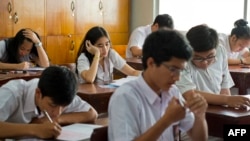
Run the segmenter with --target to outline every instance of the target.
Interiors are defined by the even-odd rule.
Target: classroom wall
[[[151,24],[153,21],[155,17],[158,13],[158,6],[159,0],[131,0],[131,4],[130,21],[130,32],[137,27],[143,25]]]

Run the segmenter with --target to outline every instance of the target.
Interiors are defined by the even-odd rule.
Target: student
[[[94,122],[97,116],[97,112],[87,103],[76,96],[77,86],[78,86],[76,76],[70,70],[65,67],[52,66],[45,69],[42,73],[40,79],[36,78],[29,81],[21,80],[23,79],[12,80],[7,83],[0,88],[0,138],[16,138],[26,136],[41,138],[45,139],[48,138],[53,138],[57,137],[61,133],[61,129],[60,125],[64,125],[69,124],[83,122]],[[52,119],[52,123],[48,121],[50,120],[45,116],[44,112],[45,110]]]
[[[227,105],[231,107],[238,108],[242,108],[246,107],[246,105],[250,106],[249,104],[250,100],[246,97],[237,95],[238,96],[231,96],[230,88],[234,85],[234,83],[229,72],[228,68],[226,51],[222,46],[218,45],[218,37],[217,32],[213,29],[205,25],[197,25],[189,30],[186,36],[191,45],[193,49],[193,58],[189,61],[185,71],[181,75],[180,80],[176,83],[179,89],[180,89],[184,96],[191,91],[194,91],[203,95],[209,104],[222,105]]]
[[[126,141],[130,140],[139,141],[146,141],[144,140],[153,141],[157,140],[160,141],[174,141],[174,134],[175,128],[178,124],[180,131],[187,131],[194,141],[206,141],[208,135],[207,130],[207,124],[205,118],[205,113],[207,106],[205,99],[201,95],[191,92],[185,103],[181,94],[175,85],[175,81],[179,80],[180,73],[184,70],[186,63],[192,56],[192,50],[186,42],[181,34],[172,30],[160,30],[150,34],[146,39],[143,48],[143,56],[142,61],[144,69],[143,73],[138,79],[130,81],[124,84],[115,91],[110,100],[108,109],[109,113],[109,120],[108,135],[109,141]]]
[[[37,65],[41,67],[48,67],[49,65],[49,60],[47,55],[44,49],[43,48],[38,34],[30,29],[26,28],[27,29],[22,29],[18,32],[17,33],[15,37],[0,41],[0,68],[3,69],[27,69],[35,64],[30,63],[33,62]]]
[[[78,52],[76,63],[77,67],[77,72],[79,76],[80,80],[81,83],[85,82],[88,83],[101,82],[108,83],[112,81],[113,79],[113,68],[115,68],[127,75],[134,76],[140,75],[140,71],[138,71],[129,66],[126,62],[116,51],[112,49],[111,41],[109,36],[107,32],[104,28],[98,26],[94,26],[96,27],[91,28],[86,34],[81,44],[80,48]]]
[[[146,37],[152,32],[159,30],[157,29],[166,28],[173,29],[174,27],[174,25],[173,20],[171,16],[167,14],[161,14],[163,15],[158,15],[155,19],[152,25],[141,26],[136,28],[132,33],[130,37],[128,45],[126,51],[126,58],[139,57],[143,56],[142,55],[142,46]]]
[[[235,21],[234,26],[235,26],[232,30],[230,35],[222,34],[224,33],[219,34],[219,44],[224,47],[225,47],[228,55],[228,63],[229,65],[244,64],[250,64],[250,55],[248,46],[249,48],[250,46],[250,28],[247,24],[249,23],[243,19],[238,19],[240,20]]]

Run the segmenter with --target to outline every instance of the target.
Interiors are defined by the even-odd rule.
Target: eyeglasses
[[[174,75],[178,75],[182,72],[186,70],[184,69],[180,69],[174,66],[171,66],[164,63],[161,64],[166,68]]]
[[[201,63],[202,62],[206,61],[210,63],[211,62],[215,60],[215,56],[208,56],[210,57],[202,58],[193,58],[192,61]]]

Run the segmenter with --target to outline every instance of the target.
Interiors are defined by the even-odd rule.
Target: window
[[[188,30],[192,27],[196,25],[202,24],[206,24],[212,28],[216,29],[218,33],[219,32],[227,33],[229,34],[234,26],[234,22],[239,19],[244,18],[244,0],[159,0],[159,14],[161,14],[165,13],[169,14],[173,17],[175,28],[175,29],[183,31],[187,31]]]

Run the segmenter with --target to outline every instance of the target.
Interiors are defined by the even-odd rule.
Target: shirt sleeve
[[[113,64],[115,68],[119,70],[123,68],[122,67],[126,64],[126,62],[115,50],[111,49],[110,52],[110,57]]]
[[[135,30],[136,31],[132,32],[128,46],[129,49],[129,51],[132,46],[136,46],[140,48],[142,48],[142,46],[144,42],[145,38],[143,34],[139,29],[135,29]]]
[[[2,60],[6,51],[6,46],[5,48],[6,45],[4,40],[1,40],[0,43],[0,62]]]
[[[6,121],[9,117],[10,116],[16,111],[16,107],[18,106],[18,102],[16,101],[15,97],[9,89],[5,88],[0,88],[0,121]]]
[[[121,87],[116,90],[116,91],[112,96],[109,105],[109,110],[108,108],[109,114],[109,124],[108,131],[109,141],[130,141],[134,140],[137,136],[141,134],[138,123],[135,121],[140,121],[139,116],[141,111],[139,101],[134,97],[136,96],[126,94],[126,93],[130,93],[132,91],[128,91],[129,87],[124,87],[120,90]]]
[[[78,112],[85,112],[89,111],[92,106],[85,101],[80,98],[79,96],[75,96],[75,97],[70,105],[68,105],[65,109],[63,113]]]
[[[221,49],[219,50],[222,52],[217,52],[223,55],[223,63],[222,63],[224,72],[223,75],[221,86],[221,88],[231,88],[234,84],[233,80],[229,71],[228,64],[228,57],[227,57],[225,49],[220,46],[217,47]]]
[[[182,94],[190,90],[196,89],[196,85],[195,84],[192,80],[192,78],[191,69],[187,66],[186,70],[181,73],[179,81],[176,82],[176,85],[179,89],[181,93]]]

